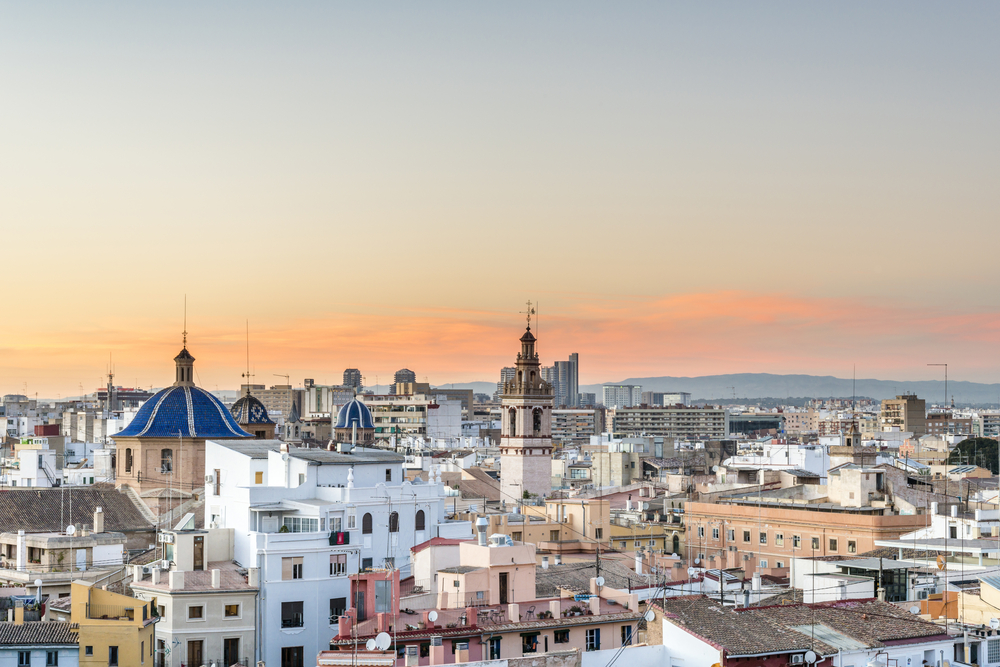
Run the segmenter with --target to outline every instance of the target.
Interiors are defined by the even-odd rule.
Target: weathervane
[[[182,334],[183,346],[186,350],[186,338],[187,334],[186,327],[186,293],[184,299],[184,316],[183,320],[184,324]]]
[[[532,303],[529,299],[526,304],[528,309],[525,311],[520,311],[524,314],[526,314],[527,320],[527,327],[530,331],[531,315],[535,314],[535,310],[532,306]]]
[[[246,372],[242,375],[246,380],[248,384],[252,384],[252,379],[253,375],[250,371],[249,354],[249,330],[248,319],[246,322]],[[249,388],[248,391],[249,394]]]

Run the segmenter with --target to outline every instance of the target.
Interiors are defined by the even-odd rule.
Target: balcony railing
[[[303,627],[304,623],[304,619],[302,615],[298,615],[286,618],[282,618],[281,625],[282,628],[292,628]]]
[[[108,605],[87,603],[86,608],[86,618],[91,619],[122,620],[134,620],[135,609],[132,607],[127,607],[116,605]]]

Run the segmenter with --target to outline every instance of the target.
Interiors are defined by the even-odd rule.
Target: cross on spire
[[[522,314],[526,314],[527,322],[527,329],[530,330],[531,316],[535,314],[535,310],[532,305],[530,298],[526,303],[527,309],[526,311],[521,311]]]
[[[186,338],[187,334],[186,327],[186,293],[184,299],[184,310],[183,323],[184,323],[182,335],[182,339],[183,347],[186,348]]]
[[[246,372],[241,375],[246,381],[248,385],[252,383],[252,379],[255,375],[250,372],[249,353],[249,330],[248,319],[246,322]],[[249,393],[249,388],[246,392]]]

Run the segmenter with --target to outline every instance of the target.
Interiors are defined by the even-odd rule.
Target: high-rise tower
[[[502,395],[501,459],[500,477],[502,498],[509,501],[522,498],[524,493],[545,497],[551,492],[551,457],[552,451],[551,428],[553,397],[552,386],[541,378],[539,357],[535,351],[536,340],[530,329],[530,314],[527,329],[520,339],[521,350],[516,359],[514,378],[504,383]]]

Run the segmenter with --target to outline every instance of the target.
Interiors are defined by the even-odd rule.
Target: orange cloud
[[[581,358],[581,382],[592,383],[658,375],[701,375],[736,372],[808,373],[847,376],[856,362],[860,376],[910,378],[937,376],[925,367],[931,361],[948,361],[956,378],[991,382],[997,372],[991,351],[1000,329],[1000,314],[992,312],[950,312],[946,308],[880,304],[864,299],[821,299],[743,291],[719,291],[654,297],[624,296],[615,300],[563,299],[559,310],[543,311],[537,330],[543,364],[579,351]],[[361,368],[369,385],[387,383],[396,369],[406,366],[433,383],[496,379],[499,367],[513,363],[524,321],[512,313],[484,310],[470,311],[447,308],[380,308],[370,305],[343,307],[344,312],[283,322],[251,322],[251,361],[258,383],[284,382],[274,374],[288,373],[296,385],[306,376],[321,382],[338,382],[345,367]],[[4,392],[37,391],[43,396],[68,395],[97,387],[113,352],[119,383],[162,386],[172,380],[172,358],[180,346],[179,335],[142,321],[131,330],[120,320],[107,328],[76,332],[71,337],[55,332],[26,332],[8,336],[1,369]],[[202,385],[208,388],[235,388],[240,383],[246,357],[243,327],[212,320],[192,328],[190,343]]]

